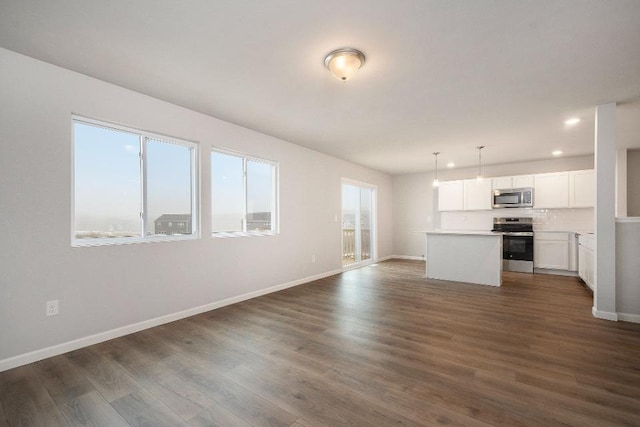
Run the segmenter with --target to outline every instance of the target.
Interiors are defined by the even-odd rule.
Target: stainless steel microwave
[[[533,208],[533,188],[506,189],[493,190],[493,208]]]

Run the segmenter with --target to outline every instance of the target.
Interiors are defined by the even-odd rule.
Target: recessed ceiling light
[[[455,167],[455,163],[453,162],[449,162],[448,164],[447,162],[447,167],[450,168],[451,168]]]
[[[563,122],[567,125],[574,125],[580,122],[580,118],[571,118]]]
[[[559,156],[563,154],[563,151],[559,150],[556,150],[552,152],[552,155],[555,156]]]

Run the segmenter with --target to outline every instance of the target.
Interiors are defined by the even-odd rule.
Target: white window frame
[[[242,159],[243,175],[243,191],[244,209],[242,221],[243,227],[243,231],[224,231],[226,232],[214,231],[211,232],[212,237],[217,238],[242,237],[255,236],[271,236],[278,235],[280,230],[279,215],[279,163],[276,161],[265,159],[230,150],[216,147],[212,147],[210,155],[210,165],[213,170],[213,163],[211,160],[211,154],[218,153],[236,157]],[[269,165],[273,167],[272,182],[272,219],[272,230],[268,231],[247,231],[247,161],[252,161]],[[211,190],[211,220],[213,217],[213,205],[214,201],[213,190]]]
[[[193,240],[199,239],[201,235],[200,218],[199,151],[199,143],[146,131],[108,122],[85,117],[73,114],[71,123],[71,247],[85,247],[129,244],[172,241]],[[140,237],[98,238],[80,239],[76,237],[75,220],[75,125],[77,123],[103,128],[109,130],[122,131],[139,136],[139,144],[141,196],[140,205]],[[147,213],[147,173],[146,146],[149,139],[191,148],[191,200],[192,222],[192,235],[156,235],[146,236],[145,229],[148,222]]]

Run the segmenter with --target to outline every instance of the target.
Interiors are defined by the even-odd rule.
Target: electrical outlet
[[[311,262],[314,263],[316,262],[316,256],[314,253],[311,257]]]
[[[59,301],[57,300],[54,300],[46,302],[46,315],[49,316],[54,316],[59,314]]]

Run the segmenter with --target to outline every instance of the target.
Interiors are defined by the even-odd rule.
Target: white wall
[[[383,257],[392,254],[392,181],[389,176],[250,130],[5,50],[0,48],[0,366],[3,359],[176,312],[341,268],[341,224],[334,221],[334,215],[340,217],[342,176],[378,186],[378,256]],[[71,113],[200,142],[202,239],[187,241],[76,248],[70,246],[71,208]],[[209,153],[212,145],[280,161],[280,235],[269,237],[214,239],[210,237],[210,168]],[[45,300],[60,299],[60,316],[45,317]],[[311,263],[311,254],[316,254],[316,264]]]
[[[640,264],[638,261],[640,258],[640,218],[625,218],[617,220],[616,227],[616,308],[619,320],[631,321],[640,323],[640,273]]]
[[[449,213],[442,216],[437,210],[437,190],[432,187],[433,172],[416,174],[399,175],[393,176],[393,186],[394,204],[393,208],[394,232],[394,254],[405,256],[421,256],[424,252],[424,235],[415,231],[432,230],[437,228],[486,229],[491,223],[494,212]],[[483,175],[487,177],[505,176],[575,170],[591,169],[594,167],[593,156],[582,156],[521,163],[483,166]],[[555,226],[562,227],[566,224],[575,224],[575,229],[566,231],[593,231],[593,209],[569,209],[552,213],[536,212],[538,229],[550,229]],[[474,178],[477,174],[477,168],[468,168],[464,169],[447,169],[439,172],[439,179],[443,181]],[[511,213],[516,213],[514,209]]]
[[[627,153],[627,215],[631,217],[636,217],[640,216],[640,150],[629,150]]]

